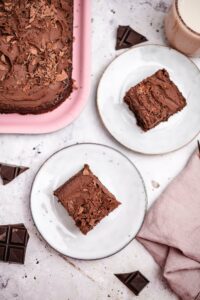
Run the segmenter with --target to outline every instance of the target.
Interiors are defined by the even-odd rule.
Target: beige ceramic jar
[[[189,56],[200,56],[200,0],[174,0],[172,5],[165,19],[165,30],[166,36],[171,46]]]

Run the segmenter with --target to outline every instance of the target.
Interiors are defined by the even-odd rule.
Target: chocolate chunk
[[[17,166],[5,164],[0,164],[0,177],[2,178],[3,184],[4,185],[8,184],[9,183],[22,173],[29,169],[29,168],[21,166]]]
[[[54,195],[58,197],[59,200],[66,209],[71,217],[75,220],[76,226],[80,229],[83,234],[87,234],[98,223],[111,212],[121,204],[118,202],[114,195],[110,193],[97,177],[93,174],[88,165],[85,165],[83,169],[76,174],[55,191]]]
[[[186,105],[186,100],[175,84],[171,80],[168,73],[165,69],[159,70],[151,76],[148,77],[139,83],[135,86],[130,88],[127,92],[124,98],[124,102],[128,105],[130,110],[134,113],[138,124],[144,131],[151,129],[156,126],[163,121],[167,121],[169,117],[178,112],[182,110]]]
[[[11,231],[10,242],[13,244],[19,244],[23,245],[25,243],[26,237],[26,229],[22,230],[24,229],[20,229],[20,231],[16,228],[12,228]]]
[[[116,50],[122,49],[124,48],[128,48],[137,44],[147,41],[146,37],[145,37],[142,35],[133,30],[130,26],[119,26],[117,30],[117,35]]]
[[[115,274],[115,276],[131,290],[135,295],[139,295],[139,294],[143,289],[149,282],[149,280],[145,277],[138,271],[131,273],[119,274]]]
[[[27,230],[23,224],[18,224],[14,225],[6,225],[0,226],[0,261],[17,263],[24,264],[26,249],[29,238],[29,234],[28,234]]]

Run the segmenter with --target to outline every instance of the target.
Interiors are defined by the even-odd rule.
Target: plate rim
[[[194,136],[188,141],[181,146],[172,150],[168,151],[158,152],[150,152],[137,150],[130,146],[126,145],[118,139],[113,135],[108,127],[103,120],[103,118],[101,114],[100,105],[100,99],[99,95],[100,87],[101,83],[106,72],[114,61],[118,59],[123,55],[130,51],[135,50],[133,49],[151,46],[155,46],[159,48],[166,48],[171,51],[175,52],[184,57],[194,65],[194,66],[197,70],[200,76],[200,68],[194,63],[190,57],[188,57],[182,53],[171,47],[166,45],[150,43],[144,43],[146,44],[136,45],[134,46],[120,54],[112,60],[103,72],[99,81],[96,94],[96,103],[97,109],[101,122],[102,123],[104,127],[110,135],[116,141],[121,145],[127,149],[132,151],[133,152],[140,154],[151,156],[161,155],[173,153],[185,147],[195,140],[197,136],[198,136],[200,132],[200,127],[198,133]]]
[[[32,182],[29,199],[29,204],[32,220],[37,230],[44,241],[53,249],[60,254],[64,256],[66,256],[70,258],[75,259],[86,261],[93,261],[102,259],[113,256],[114,255],[121,251],[129,245],[135,238],[138,233],[142,227],[148,207],[148,195],[146,186],[142,175],[136,165],[123,153],[117,149],[116,149],[111,146],[103,144],[92,142],[80,142],[82,143],[77,143],[71,144],[56,151],[47,158],[42,164],[37,171]],[[136,171],[141,180],[144,190],[144,196],[145,194],[144,200],[145,204],[144,209],[144,214],[143,219],[140,225],[138,230],[135,235],[131,237],[129,241],[122,247],[121,247],[117,250],[107,255],[99,257],[93,258],[84,258],[68,255],[65,253],[59,250],[48,241],[46,239],[41,232],[38,227],[32,210],[32,195],[35,182],[36,179],[40,171],[53,156],[64,150],[75,147],[81,145],[85,145],[100,146],[116,152],[120,155],[124,157],[132,166]]]

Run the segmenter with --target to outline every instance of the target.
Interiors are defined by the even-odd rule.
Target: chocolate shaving
[[[7,70],[6,66],[0,64],[0,71],[6,71]]]
[[[152,179],[151,183],[154,189],[155,188],[159,188],[160,186],[160,185],[157,181],[153,180]]]
[[[1,61],[6,64],[6,59],[4,54],[2,54],[1,57]]]
[[[127,48],[128,48],[137,44],[147,41],[146,37],[145,37],[131,28],[130,26],[119,26],[117,30],[117,35],[116,50]]]
[[[35,47],[31,47],[30,49],[30,53],[34,55],[38,55],[36,54],[38,53],[36,48]]]
[[[62,73],[57,75],[56,77],[56,81],[62,81],[68,78],[68,74],[63,70],[62,69]]]

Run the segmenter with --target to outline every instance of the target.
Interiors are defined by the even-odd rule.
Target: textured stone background
[[[130,272],[139,269],[151,280],[150,284],[137,299],[142,300],[170,300],[177,299],[170,291],[162,280],[160,270],[146,251],[135,241],[131,242],[124,250],[112,257],[97,261],[88,262],[69,259],[60,255],[50,248],[40,236],[33,224],[31,217],[29,205],[29,198],[31,186],[34,176],[41,165],[50,155],[59,149],[68,145],[79,142],[98,142],[112,146],[122,151],[134,162],[141,172],[144,178],[148,192],[149,204],[151,204],[174,176],[181,170],[196,145],[195,141],[185,148],[177,152],[166,155],[151,157],[140,155],[127,150],[112,139],[103,127],[98,116],[95,103],[97,84],[105,68],[120,52],[114,51],[116,29],[119,24],[128,24],[147,37],[151,43],[166,44],[163,32],[163,19],[171,1],[167,0],[91,0],[92,10],[91,16],[92,30],[92,57],[91,90],[87,106],[84,111],[76,121],[66,128],[56,133],[38,136],[8,135],[0,135],[0,160],[9,163],[17,163],[30,166],[30,170],[7,187],[0,187],[0,217],[1,223],[13,223],[24,222],[28,228],[30,235],[25,266],[11,265],[0,263],[0,300],[103,300],[107,299],[120,300],[130,300],[135,298],[131,292],[113,276],[113,273]],[[196,59],[197,63],[200,67],[200,60]],[[152,181],[159,182],[159,187]]]

